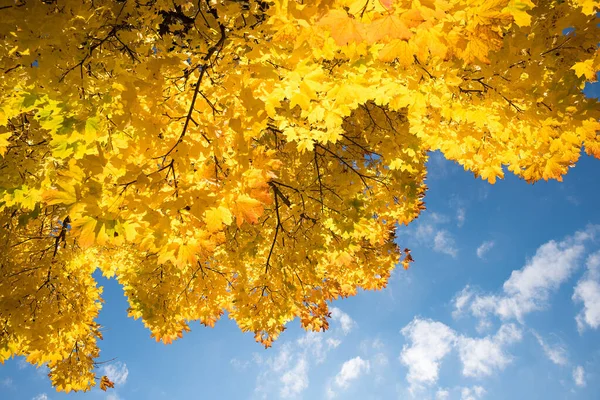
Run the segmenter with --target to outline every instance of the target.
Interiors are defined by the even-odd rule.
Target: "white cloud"
[[[376,366],[380,367],[384,367],[388,365],[389,361],[387,355],[383,353],[378,353],[373,356],[373,364]]]
[[[550,294],[566,281],[579,266],[579,262],[585,250],[583,242],[591,238],[597,228],[592,226],[585,231],[578,232],[573,236],[559,242],[549,241],[538,248],[534,256],[526,262],[524,267],[519,270],[514,270],[503,286],[503,293],[498,294],[476,295],[469,299],[469,308],[472,314],[480,318],[485,318],[490,315],[496,315],[505,320],[513,318],[523,323],[523,317],[530,312],[542,309],[546,306]],[[466,301],[460,307],[467,308]]]
[[[458,338],[457,344],[460,358],[463,364],[463,375],[470,377],[480,377],[492,375],[495,370],[501,370],[511,362],[511,357],[505,351],[504,347],[521,340],[522,336],[521,331],[513,324],[507,324],[501,326],[497,333],[493,336],[487,336],[483,338],[472,338],[462,336]]]
[[[477,248],[476,253],[479,258],[482,259],[486,256],[484,255],[493,248],[495,244],[495,242],[490,240],[491,241],[486,241],[484,242]]]
[[[231,365],[237,370],[245,370],[249,365],[250,364],[249,361],[243,361],[236,358],[234,358],[230,360]]]
[[[425,384],[432,384],[437,381],[440,361],[451,351],[456,339],[454,331],[444,324],[436,321],[415,318],[412,322],[402,329],[401,332],[411,344],[410,345],[404,344],[400,357],[401,362],[408,367],[409,371],[407,377],[410,387],[411,392]]]
[[[414,227],[402,232],[405,232],[409,234],[421,244],[433,248],[434,251],[456,257],[458,253],[454,237],[448,230],[441,229],[439,225],[451,223],[451,219],[444,215],[435,213],[429,213],[420,218],[420,220]]]
[[[470,377],[480,377],[492,375],[494,371],[503,370],[513,359],[506,351],[506,347],[521,340],[522,336],[521,330],[513,324],[503,324],[495,335],[491,335],[481,338],[476,338],[460,335],[446,325],[440,322],[416,318],[400,332],[406,337],[408,343],[404,345],[400,358],[401,362],[408,367],[407,380],[409,384],[409,391],[412,393],[436,382],[438,378],[440,365],[444,357],[455,347],[458,351],[459,357],[463,366],[462,371],[463,376]]]
[[[448,231],[444,230],[440,230],[435,234],[434,241],[434,250],[441,253],[447,254],[453,257],[456,257],[458,253],[454,239]]]
[[[287,371],[281,376],[280,381],[282,385],[280,392],[281,397],[285,398],[299,395],[304,390],[308,387],[309,380],[308,379],[308,364],[306,359],[302,356],[293,368]]]
[[[366,354],[370,353],[373,350],[381,350],[385,347],[383,342],[378,338],[369,338],[361,341],[359,347],[361,351],[362,352]]]
[[[491,329],[493,325],[491,321],[488,319],[482,318],[484,319],[480,319],[477,324],[476,329],[478,333],[483,333],[490,330]]]
[[[460,292],[456,294],[453,300],[454,310],[452,314],[454,318],[458,318],[462,313],[465,307],[467,306],[473,295],[469,285],[466,285]]]
[[[42,377],[46,378],[50,372],[50,371],[49,367],[45,364],[44,364],[40,366],[36,366],[36,374]]]
[[[457,213],[456,217],[457,221],[457,225],[458,227],[462,227],[463,226],[466,219],[466,212],[464,208],[461,207],[457,209]]]
[[[324,362],[329,352],[341,344],[345,325],[346,331],[355,324],[350,317],[338,309],[333,309],[332,312],[341,325],[341,329],[333,330],[326,332],[307,332],[292,341],[282,342],[277,352],[267,352],[264,356],[254,353],[251,361],[260,369],[256,377],[255,398],[301,398],[302,394],[309,386],[310,382],[309,378],[311,366]],[[326,396],[335,395],[334,391],[330,394],[326,392]]]
[[[376,338],[376,339],[372,341],[372,347],[375,349],[383,349],[384,347],[384,345],[382,341],[378,338]]]
[[[318,359],[322,359],[324,356],[323,336],[321,332],[308,331],[302,336],[297,340],[297,345],[298,344],[300,348],[304,348],[309,351]]]
[[[440,389],[436,392],[435,396],[435,400],[446,400],[448,399],[450,394],[448,390]]]
[[[117,386],[123,385],[127,382],[128,372],[129,372],[125,363],[119,362],[115,362],[115,363],[103,366],[102,371],[103,375],[105,375]]]
[[[582,366],[578,366],[573,369],[573,379],[575,383],[578,387],[583,387],[586,385],[585,378],[585,372],[583,367]]]
[[[583,303],[583,308],[576,317],[577,326],[580,332],[584,330],[586,326],[596,329],[600,326],[600,251],[589,255],[586,264],[587,268],[587,272],[583,278],[577,283],[573,296],[573,301]]]
[[[566,349],[562,345],[558,344],[552,345],[548,343],[536,332],[532,332],[535,337],[542,348],[545,354],[554,364],[563,366],[568,364]]]
[[[525,316],[529,313],[546,307],[551,294],[573,275],[585,254],[585,242],[594,238],[595,233],[600,231],[600,226],[591,226],[561,241],[550,241],[540,246],[532,257],[526,261],[521,269],[512,271],[499,293],[479,293],[468,285],[453,297],[453,318],[467,312],[478,318],[477,331],[492,328],[491,317],[498,316],[503,322],[496,333],[481,337],[471,337],[458,332],[441,322],[416,317],[400,331],[406,339],[399,359],[408,369],[406,378],[410,394],[414,396],[416,390],[423,390],[437,382],[441,364],[446,356],[455,348],[462,365],[462,376],[478,378],[492,375],[508,366],[513,360],[508,347],[522,340],[524,327],[520,327],[513,319],[523,324]],[[550,342],[533,332],[542,348],[551,361],[559,365],[568,365],[567,353],[563,346]],[[586,278],[600,281],[600,251],[597,257],[589,257]],[[462,388],[461,394],[463,400],[478,400],[485,395],[485,390],[479,386]],[[578,385],[585,384],[583,368],[573,370],[573,377]],[[589,325],[593,318],[583,310],[580,319]],[[451,395],[447,390],[439,389],[435,396],[443,399]],[[431,232],[429,228],[421,228],[421,232]]]
[[[461,400],[477,400],[482,398],[482,397],[486,392],[484,388],[480,386],[475,386],[471,388],[464,387],[461,391]]]
[[[441,224],[450,222],[450,218],[443,214],[438,213],[434,212],[431,212],[428,217],[431,222],[435,224]]]
[[[359,356],[356,357],[345,362],[342,366],[340,371],[335,378],[335,382],[338,387],[345,388],[349,386],[350,382],[357,379],[364,373],[368,373],[370,369],[370,363],[368,360],[364,360]]]
[[[115,393],[111,393],[107,395],[106,400],[120,400],[120,397]]]
[[[279,372],[286,368],[291,361],[292,357],[291,345],[288,342],[281,347],[281,349],[275,358],[269,360],[270,368],[275,372]]]
[[[17,366],[19,370],[21,370],[25,369],[29,365],[25,359],[26,358],[20,358],[17,363]]]
[[[349,315],[345,313],[338,308],[335,307],[331,309],[331,316],[332,320],[337,321],[340,323],[342,330],[345,335],[351,332],[356,324]]]
[[[264,361],[262,355],[258,353],[254,352],[252,355],[252,360],[255,364],[260,365],[262,365]]]
[[[426,223],[422,223],[417,226],[415,233],[416,238],[420,241],[423,242],[430,242],[430,241],[435,235],[436,230],[435,229],[433,225],[433,224]]]
[[[33,400],[49,400],[49,397],[44,393],[41,393],[31,399]]]
[[[5,387],[9,388],[13,386],[13,382],[12,378],[8,377],[4,378],[0,381],[0,383],[1,385]]]
[[[336,392],[334,392],[334,391],[330,385],[328,385],[326,389],[326,396],[328,399],[332,399],[336,397]]]
[[[308,355],[309,351],[307,347],[313,340],[309,335],[305,335],[294,342],[288,342],[283,344],[275,355],[267,358],[255,357],[254,362],[261,367],[261,371],[256,380],[255,392],[261,394],[263,398],[272,397],[285,398],[296,397],[302,393],[309,385],[309,379],[308,375],[309,369]]]
[[[427,165],[427,179],[439,179],[447,176],[451,172],[448,167],[450,165],[450,161],[448,161],[440,151],[430,152],[429,159]]]

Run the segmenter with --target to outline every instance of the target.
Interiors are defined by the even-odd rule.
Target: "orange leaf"
[[[100,389],[104,391],[105,391],[109,388],[114,388],[114,384],[112,381],[111,382],[107,376],[102,376],[101,378],[100,385]]]
[[[351,42],[358,42],[363,40],[363,24],[358,21],[354,18],[349,16],[346,11],[340,10],[331,10],[319,21],[318,25],[324,26],[330,29],[332,38],[334,39],[337,44],[341,46],[346,45]]]
[[[367,40],[369,43],[373,43],[381,41],[388,42],[394,39],[405,39],[407,40],[412,37],[413,33],[408,28],[401,18],[392,14],[376,20],[367,26],[366,30],[367,36]]]

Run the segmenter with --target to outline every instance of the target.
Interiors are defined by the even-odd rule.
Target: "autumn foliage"
[[[307,330],[323,330],[328,328],[328,301],[385,286],[395,265],[412,261],[409,250],[400,251],[394,240],[395,225],[410,223],[424,207],[427,152],[437,150],[492,184],[508,170],[530,182],[562,178],[584,152],[600,158],[600,105],[580,92],[586,81],[593,81],[600,67],[598,1],[462,0],[267,0],[93,0],[16,0],[0,10],[0,362],[19,354],[35,365],[48,364],[53,385],[59,390],[87,390],[98,382],[103,390],[113,383],[95,375],[101,327],[95,321],[101,308],[102,288],[97,286],[93,272],[116,278],[126,291],[132,317],[141,319],[156,339],[168,343],[182,335],[194,320],[212,327],[224,312],[267,347],[296,316]]]

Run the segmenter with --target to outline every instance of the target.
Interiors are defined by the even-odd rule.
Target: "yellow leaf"
[[[72,223],[72,228],[74,233],[78,238],[78,242],[79,246],[85,249],[89,247],[94,244],[95,238],[95,231],[97,220],[91,217],[87,216],[76,219]]]
[[[501,166],[496,164],[492,164],[494,165],[485,165],[480,172],[480,175],[482,179],[488,180],[489,183],[494,184],[495,184],[497,176],[498,177],[503,178],[504,176]]]
[[[379,52],[378,56],[380,60],[386,62],[390,62],[396,59],[405,67],[411,65],[414,61],[414,52],[411,45],[407,41],[396,39],[386,44]]]
[[[6,133],[0,133],[0,156],[4,156],[5,153],[10,142],[8,140],[12,135],[11,131]]]
[[[42,196],[43,201],[48,205],[53,205],[60,204],[69,205],[73,204],[77,202],[77,198],[74,186],[67,184],[62,185],[62,190],[48,190],[43,193]]]
[[[595,14],[597,9],[600,9],[600,1],[596,0],[574,0],[575,3],[579,5],[582,9],[582,12],[587,15],[591,15]]]
[[[137,235],[137,228],[141,226],[138,223],[134,222],[127,221],[122,224],[122,226],[126,240],[131,241],[135,240],[135,239]]]
[[[529,0],[511,0],[507,6],[501,12],[510,14],[513,18],[515,23],[519,26],[530,26],[532,17],[526,12],[536,6]]]
[[[205,211],[205,215],[204,219],[207,226],[207,228],[210,232],[214,232],[222,229],[223,224],[228,225],[232,224],[232,216],[231,212],[228,208],[221,206],[217,207],[213,207]]]
[[[96,134],[99,128],[99,119],[96,117],[91,117],[86,120],[85,131],[85,139],[86,143],[92,143],[94,142],[96,138]]]
[[[575,71],[578,78],[584,76],[588,80],[593,80],[596,76],[596,72],[593,66],[593,59],[588,59],[588,60],[581,62],[576,63],[571,69]]]
[[[258,219],[262,214],[264,210],[261,202],[245,194],[240,194],[235,201],[235,213],[237,226],[239,227],[245,222],[252,224],[258,223]]]

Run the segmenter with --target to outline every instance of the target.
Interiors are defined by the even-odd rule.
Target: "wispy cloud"
[[[575,383],[578,387],[583,387],[586,385],[584,368],[581,366],[576,366],[573,370],[573,379]]]
[[[18,369],[21,370],[25,369],[29,365],[25,359],[24,357],[18,360],[17,365]]]
[[[41,393],[31,399],[33,400],[49,400],[49,398],[46,393]]]
[[[429,158],[427,165],[427,179],[439,179],[447,176],[450,172],[448,167],[451,162],[445,159],[444,155],[438,151],[430,153]]]
[[[296,396],[303,392],[307,388],[309,383],[308,374],[308,363],[305,357],[300,357],[294,367],[288,370],[281,376],[280,381],[282,385],[280,391],[281,397],[286,398]]]
[[[457,210],[456,218],[458,227],[462,227],[464,225],[466,218],[466,212],[465,208],[461,207],[460,206]]]
[[[481,399],[486,392],[484,388],[480,386],[474,386],[470,388],[466,387],[465,387],[461,389],[461,400],[477,400]]]
[[[469,304],[469,302],[474,295],[469,285],[467,285],[461,291],[457,293],[452,301],[454,305],[454,310],[452,314],[454,318],[458,318],[462,314],[464,310]]]
[[[453,257],[457,257],[458,253],[456,246],[455,241],[452,235],[446,230],[441,230],[436,232],[434,239],[434,250],[441,253],[447,254]]]
[[[448,225],[452,220],[448,217],[442,214],[436,213],[423,214],[414,227],[409,227],[405,232],[409,234],[411,238],[416,240],[421,245],[430,247],[437,252],[455,257],[458,255],[458,250],[454,236],[450,231],[444,228],[443,225]]]
[[[268,357],[254,356],[251,362],[261,369],[256,379],[255,396],[261,398],[280,398],[284,399],[302,397],[302,393],[310,386],[309,374],[313,365],[323,363],[331,350],[339,347],[345,335],[352,331],[356,324],[350,316],[338,308],[332,308],[332,326],[328,332],[306,332],[295,340],[282,343],[277,352]],[[333,396],[335,393],[332,388],[326,390],[326,396]],[[245,363],[238,359],[238,363]]]
[[[573,298],[574,301],[583,303],[583,308],[576,317],[576,320],[579,331],[582,332],[586,327],[590,327],[596,330],[600,325],[600,250],[590,255],[586,261],[587,271],[583,278],[579,281],[574,291]]]
[[[446,400],[449,398],[450,394],[448,390],[442,389],[438,389],[435,395],[435,400]]]
[[[562,345],[558,344],[550,344],[540,336],[537,332],[533,331],[533,334],[542,348],[545,354],[554,364],[564,366],[568,364],[567,354],[566,350]]]
[[[116,362],[111,364],[106,365],[101,368],[103,375],[105,375],[117,386],[121,386],[125,384],[127,380],[129,372],[127,367],[125,363],[120,362]]]
[[[246,360],[247,361],[243,361],[236,358],[234,358],[230,360],[230,364],[236,369],[242,371],[240,370],[244,370],[249,366],[250,362]]]
[[[347,314],[340,310],[339,308],[334,307],[330,309],[331,315],[332,320],[339,322],[342,330],[345,335],[349,334],[356,325],[355,321]]]
[[[299,341],[284,343],[276,354],[266,358],[255,358],[254,361],[262,370],[256,379],[255,393],[262,398],[276,397],[281,398],[297,397],[309,386],[309,380],[308,376],[309,370],[306,353],[307,349],[302,347]]]
[[[482,259],[484,258],[486,253],[488,252],[494,247],[495,243],[494,241],[490,240],[491,241],[486,241],[484,242],[477,248],[476,253],[478,258]]]

